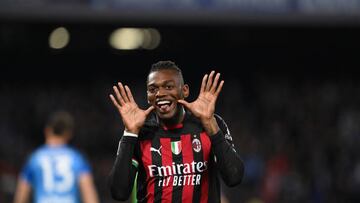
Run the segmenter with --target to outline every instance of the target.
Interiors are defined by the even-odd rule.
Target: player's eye
[[[169,90],[173,89],[173,86],[171,85],[167,85],[166,84],[165,89]]]
[[[156,93],[157,89],[156,87],[151,87],[153,86],[147,88],[149,89],[147,91],[152,94]]]

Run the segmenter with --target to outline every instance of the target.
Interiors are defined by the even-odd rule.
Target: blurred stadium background
[[[76,134],[72,143],[86,155],[92,166],[98,191],[102,202],[107,203],[115,202],[111,198],[106,184],[106,180],[114,159],[118,142],[123,128],[118,115],[108,98],[112,85],[119,81],[129,84],[140,106],[146,106],[145,84],[147,73],[152,63],[162,60],[174,60],[183,70],[185,79],[191,88],[190,101],[197,96],[202,75],[213,69],[221,72],[225,82],[216,110],[227,122],[232,132],[234,141],[245,162],[246,172],[243,184],[234,188],[222,187],[224,202],[266,203],[285,202],[360,202],[360,158],[359,154],[360,130],[360,80],[359,66],[360,30],[360,0],[184,0],[180,1],[162,0],[68,0],[64,1],[56,0],[0,0],[0,6],[0,176],[0,202],[11,202],[15,188],[17,175],[29,153],[43,142],[42,128],[45,120],[50,112],[59,108],[66,108],[76,116]]]

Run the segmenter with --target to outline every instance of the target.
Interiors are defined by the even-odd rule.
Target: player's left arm
[[[235,149],[230,132],[226,124],[223,119],[219,116],[215,114],[214,116],[216,120],[220,130],[215,134],[210,137],[212,145],[212,150],[214,154],[215,158],[215,162],[218,169],[226,185],[231,186],[235,186],[241,183],[244,173],[244,164],[240,156]]]
[[[192,112],[195,117],[199,118],[205,130],[209,136],[212,144],[212,150],[216,158],[216,163],[219,169],[225,183],[230,186],[235,186],[241,182],[244,172],[244,164],[235,150],[231,140],[231,136],[224,121],[220,117],[215,115],[215,104],[224,83],[224,80],[219,81],[220,73],[215,74],[215,71],[211,71],[209,75],[207,74],[203,77],[199,95],[197,99],[190,103],[182,99],[177,102],[183,105]]]
[[[88,161],[82,154],[78,153],[76,153],[74,162],[76,163],[75,167],[75,171],[77,178],[77,180],[81,197],[83,203],[99,203],[99,199],[96,187],[94,182],[93,175],[91,168],[91,167]]]
[[[79,182],[82,199],[84,203],[98,203],[99,201],[98,196],[91,173],[82,173],[79,178]]]

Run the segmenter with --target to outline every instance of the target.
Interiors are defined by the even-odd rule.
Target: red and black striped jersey
[[[230,186],[234,186],[241,182],[244,170],[243,163],[233,145],[231,136],[226,124],[219,116],[215,116],[219,126],[220,130],[217,134],[210,136],[206,133],[198,119],[193,116],[190,112],[186,112],[185,117],[182,123],[175,126],[160,127],[155,114],[151,114],[140,132],[138,138],[135,137],[123,136],[119,143],[118,154],[110,176],[110,182],[112,194],[115,199],[126,200],[130,194],[136,172],[138,173],[137,182],[137,196],[138,202],[199,202],[203,203],[210,202],[220,202],[220,186],[218,175],[219,173],[226,184]]]

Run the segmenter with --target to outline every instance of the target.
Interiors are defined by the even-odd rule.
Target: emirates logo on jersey
[[[194,140],[193,138],[192,144],[193,150],[196,152],[200,152],[201,150],[201,143],[199,139],[195,138]]]
[[[172,185],[173,186],[196,185],[201,185],[201,179],[203,172],[208,169],[208,165],[207,161],[201,162],[196,162],[194,161],[190,163],[177,164],[173,162],[172,165],[161,166],[151,165],[148,166],[149,177],[156,177],[154,176],[161,177],[158,180],[158,186],[163,187]]]

